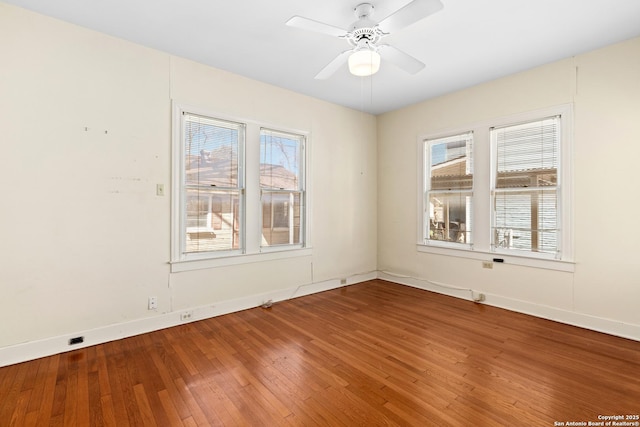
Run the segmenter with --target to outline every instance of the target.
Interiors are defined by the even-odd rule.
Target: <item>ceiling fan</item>
[[[380,40],[393,32],[400,30],[441,10],[443,6],[440,0],[413,0],[377,23],[371,19],[375,7],[369,3],[363,3],[353,8],[357,19],[347,30],[329,24],[298,16],[294,16],[287,21],[286,25],[297,28],[321,33],[346,39],[352,47],[342,52],[316,75],[315,79],[323,80],[327,79],[337,71],[345,62],[349,61],[349,69],[352,74],[360,76],[368,76],[374,74],[379,70],[381,58],[392,63],[411,74],[415,74],[425,67],[425,64],[412,56],[388,44],[379,44]]]

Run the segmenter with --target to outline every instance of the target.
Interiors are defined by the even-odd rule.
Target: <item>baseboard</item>
[[[335,279],[308,284],[303,284],[296,287],[220,302],[213,305],[194,307],[150,317],[88,330],[79,330],[69,334],[18,344],[11,346],[0,348],[0,367],[6,366],[87,347],[192,322],[257,307],[270,300],[275,303],[286,300],[354,284],[377,278],[376,271],[364,274],[354,275],[347,279],[347,283],[342,283],[340,279]],[[83,337],[84,341],[79,344],[69,346],[69,340],[76,337]],[[181,312],[190,311],[192,315],[188,322],[181,320]]]
[[[302,285],[286,289],[225,301],[211,305],[196,307],[136,320],[88,330],[81,330],[68,334],[9,346],[0,349],[0,367],[74,350],[188,323],[181,320],[181,313],[188,310],[192,312],[190,322],[218,316],[256,307],[270,300],[275,303],[286,300],[354,284],[377,278],[400,284],[472,301],[470,290],[443,286],[422,280],[390,274],[385,272],[372,272],[349,277],[346,284],[337,279]],[[640,341],[640,326],[596,317],[490,294],[485,294],[485,304],[501,308],[629,339]],[[85,338],[83,343],[70,346],[69,339],[81,336]]]
[[[485,300],[481,303],[537,317],[616,336],[633,340],[640,341],[640,325],[630,324],[574,312],[491,294],[485,294]],[[378,272],[378,278],[392,282],[472,301],[471,290],[437,285],[428,281],[391,274],[387,272]]]

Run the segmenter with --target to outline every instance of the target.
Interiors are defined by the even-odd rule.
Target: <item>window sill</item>
[[[225,256],[221,256],[214,258],[199,259],[195,260],[175,261],[171,262],[171,271],[172,273],[227,266],[238,265],[275,260],[299,257],[303,257],[312,255],[312,248],[297,248],[295,249],[287,249],[275,250],[267,252],[247,254],[236,254]]]
[[[417,244],[417,251],[420,252],[455,257],[484,261],[493,261],[494,258],[502,259],[504,264],[523,266],[535,268],[575,273],[575,263],[569,261],[537,258],[517,255],[458,248],[450,248],[421,244]],[[494,265],[503,263],[494,262]]]

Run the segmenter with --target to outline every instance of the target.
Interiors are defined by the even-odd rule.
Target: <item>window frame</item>
[[[418,252],[429,253],[485,261],[497,258],[508,264],[571,272],[575,271],[573,236],[573,192],[572,188],[573,176],[573,104],[569,103],[525,112],[502,116],[418,136],[417,142],[418,191],[416,248]],[[521,253],[521,251],[497,251],[492,248],[492,229],[493,225],[492,200],[493,179],[496,169],[493,150],[490,138],[490,129],[538,120],[554,116],[561,116],[561,135],[559,150],[558,190],[561,194],[558,208],[559,228],[558,242],[561,252],[559,257],[538,253]],[[423,231],[424,223],[425,184],[424,180],[429,178],[424,151],[424,141],[464,133],[472,130],[474,134],[473,145],[474,182],[473,187],[473,244],[469,247],[429,244],[424,241]]]
[[[181,109],[175,118],[176,127],[179,134],[178,139],[174,145],[174,166],[173,173],[175,189],[179,189],[176,199],[177,203],[174,207],[174,229],[172,245],[172,261],[190,261],[243,254],[245,250],[246,228],[246,190],[245,171],[246,125],[238,121],[225,118],[221,118],[185,109]],[[186,249],[189,231],[187,225],[188,218],[187,213],[187,205],[188,191],[197,187],[188,183],[185,174],[186,157],[184,148],[186,125],[189,116],[199,117],[214,124],[229,124],[229,128],[235,127],[238,131],[237,182],[236,187],[221,187],[217,190],[231,194],[237,193],[239,208],[239,240],[237,249],[217,250],[197,252],[187,252]],[[207,186],[199,186],[204,190]]]
[[[468,193],[471,198],[471,205],[473,210],[474,189],[475,181],[473,170],[474,142],[474,135],[473,131],[464,131],[434,138],[424,139],[423,142],[422,154],[424,161],[423,198],[422,214],[423,218],[423,224],[422,228],[423,234],[422,240],[425,245],[464,249],[473,247],[473,237],[471,237],[470,241],[459,242],[429,238],[430,222],[430,195],[434,193],[443,195],[464,194]],[[469,158],[471,165],[471,175],[473,179],[472,184],[470,189],[450,189],[448,190],[431,188],[432,180],[432,168],[431,164],[432,148],[434,145],[447,143],[447,140],[465,136],[468,135],[467,141],[471,143],[471,152]],[[471,222],[471,228],[467,228],[467,233],[473,236],[473,224]],[[445,225],[444,231],[450,233],[449,228]],[[473,220],[473,213],[470,218]]]
[[[540,117],[536,119],[518,123],[513,123],[497,127],[493,127],[489,130],[491,149],[491,226],[492,230],[491,235],[491,244],[492,252],[499,254],[507,255],[528,256],[533,258],[548,259],[561,259],[563,240],[561,234],[563,228],[562,215],[563,205],[562,198],[562,191],[563,181],[562,172],[564,168],[562,163],[563,117],[559,114],[554,116]],[[511,248],[504,248],[496,244],[495,237],[496,239],[495,231],[497,219],[497,213],[494,207],[499,194],[511,194],[526,193],[530,194],[535,191],[540,191],[541,187],[532,188],[528,187],[521,188],[512,186],[498,188],[497,182],[498,176],[498,161],[499,157],[498,140],[494,136],[494,131],[534,123],[549,119],[554,119],[558,120],[558,131],[557,176],[555,186],[549,187],[555,189],[556,213],[556,225],[559,229],[557,235],[556,253],[536,251],[532,249],[528,251],[526,250]],[[532,236],[534,233],[532,229]]]
[[[296,189],[290,189],[271,187],[263,187],[260,183],[260,199],[261,203],[260,224],[261,241],[260,248],[261,252],[277,251],[289,248],[293,249],[298,248],[304,248],[306,244],[306,212],[307,208],[306,183],[306,152],[307,136],[303,134],[299,133],[277,130],[266,127],[261,127],[260,132],[260,153],[262,153],[262,139],[263,133],[268,133],[281,136],[294,138],[298,140],[299,144],[299,169],[298,184]],[[269,245],[262,245],[262,233],[264,229],[263,221],[264,217],[262,200],[264,194],[268,194],[277,195],[283,193],[287,193],[290,197],[295,194],[299,194],[300,198],[300,215],[299,236],[300,242]],[[291,233],[290,227],[274,227],[274,210],[275,206],[272,202],[271,207],[270,218],[272,231],[280,231],[287,230]],[[294,210],[294,207],[290,205],[291,214]]]
[[[236,117],[182,103],[174,100],[172,104],[172,148],[171,191],[171,244],[169,261],[171,272],[178,272],[272,260],[308,256],[312,255],[310,224],[311,210],[308,202],[310,197],[310,170],[309,166],[310,154],[310,132],[268,124]],[[242,212],[241,223],[243,239],[241,249],[193,253],[187,256],[182,253],[183,241],[186,237],[185,214],[184,168],[185,156],[183,145],[184,128],[183,119],[184,113],[205,117],[217,121],[237,123],[244,125],[244,146],[241,153],[243,166],[242,173],[244,181],[243,189],[244,205]],[[305,149],[302,154],[305,203],[304,218],[300,218],[304,241],[298,245],[279,245],[275,247],[261,247],[261,234],[262,212],[260,206],[260,132],[262,128],[275,129],[279,132],[303,136]]]

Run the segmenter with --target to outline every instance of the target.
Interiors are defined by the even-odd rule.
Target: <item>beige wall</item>
[[[619,323],[618,333],[639,338],[640,312],[637,307],[640,300],[640,228],[633,213],[640,208],[640,200],[635,189],[640,151],[640,39],[636,39],[500,79],[383,115],[378,117],[378,269],[396,274],[440,283],[448,286],[475,289],[487,294],[487,302],[550,317],[548,313],[561,313],[564,319],[581,319],[573,322],[596,328],[601,320],[609,320],[608,329]],[[483,269],[480,261],[416,252],[418,172],[416,165],[416,146],[419,136],[503,116],[545,108],[567,103],[574,103],[573,203],[575,258],[575,273],[504,264],[491,270]]]
[[[162,317],[178,311],[290,290],[309,283],[324,283],[377,269],[486,292],[490,301],[523,302],[532,314],[545,315],[544,307],[639,328],[640,275],[637,220],[628,214],[640,207],[633,188],[640,150],[640,38],[418,104],[377,118],[175,57],[0,3],[0,107],[2,207],[0,211],[0,326],[0,350],[49,339]],[[416,252],[416,200],[417,190],[416,143],[418,135],[492,118],[570,102],[575,102],[574,200],[575,274],[509,265],[484,271],[478,261]],[[253,120],[284,128],[310,131],[310,170],[312,255],[301,257],[175,273],[170,273],[170,196],[156,196],[156,183],[170,188],[171,176],[171,100],[242,119]],[[159,310],[147,311],[147,297],[158,296]]]
[[[376,130],[374,117],[241,77],[0,3],[0,107],[2,207],[0,211],[0,295],[0,348],[136,321],[195,307],[212,306],[256,295],[263,295],[304,285],[329,281],[376,269]],[[241,119],[252,120],[286,129],[310,131],[310,168],[312,256],[176,273],[170,273],[170,190],[165,197],[156,196],[156,184],[164,184],[169,191],[171,180],[171,100]],[[147,297],[158,296],[159,310],[147,311]]]

